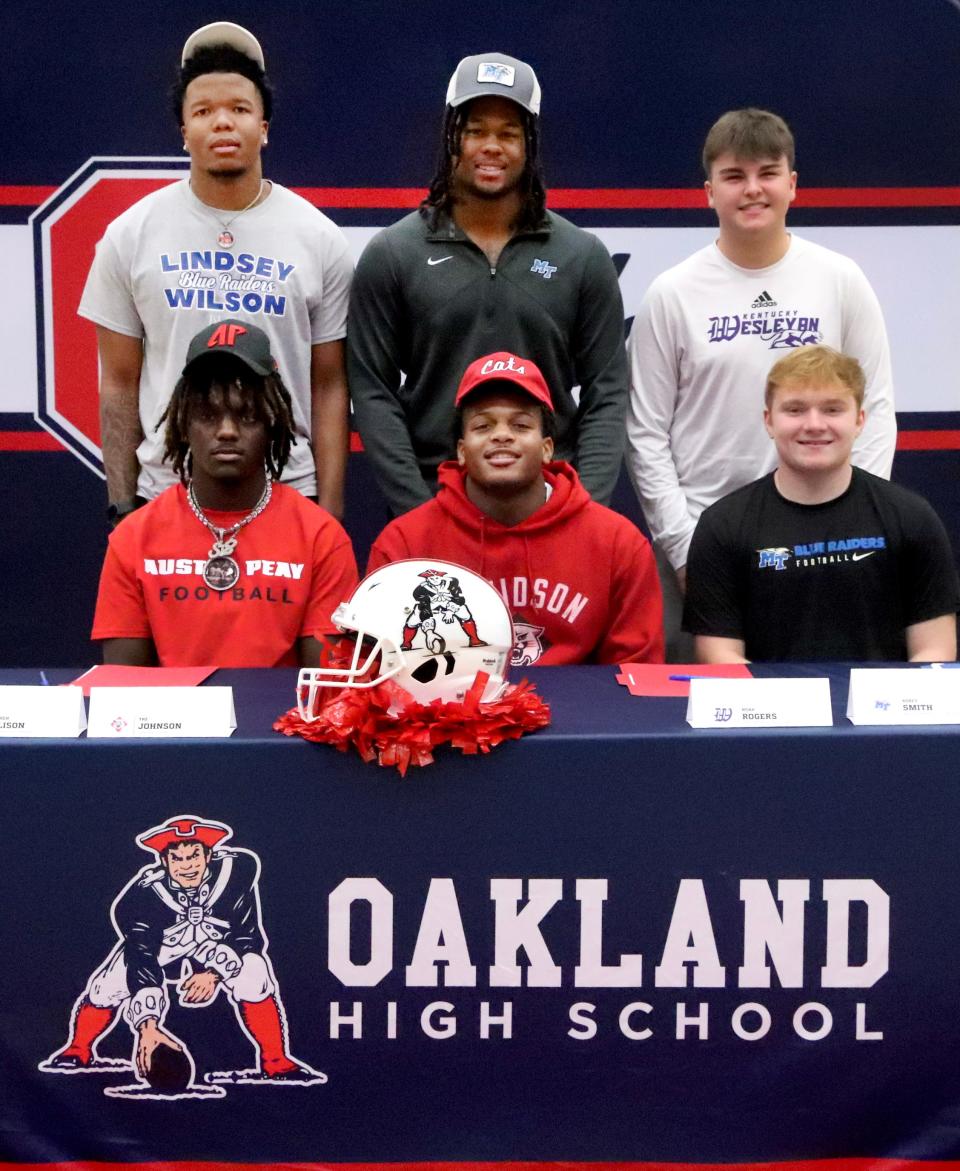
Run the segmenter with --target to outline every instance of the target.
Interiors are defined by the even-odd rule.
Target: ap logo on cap
[[[515,80],[515,67],[499,62],[481,62],[478,66],[477,81],[481,83],[494,83],[513,87]]]

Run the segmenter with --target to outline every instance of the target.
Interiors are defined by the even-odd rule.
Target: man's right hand
[[[182,1046],[175,1038],[164,1030],[154,1018],[148,1018],[138,1026],[138,1038],[135,1058],[137,1071],[141,1077],[146,1078],[149,1072],[153,1054],[159,1044],[165,1044],[178,1051],[182,1051]]]
[[[111,529],[115,529],[120,522],[147,502],[145,498],[138,496],[119,501],[109,503],[107,510],[107,518]]]

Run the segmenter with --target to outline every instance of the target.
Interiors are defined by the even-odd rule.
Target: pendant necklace
[[[251,202],[225,221],[220,218],[216,209],[205,203],[194,194],[200,203],[211,212],[220,225],[221,230],[217,237],[217,244],[224,248],[231,248],[235,242],[235,237],[229,230],[230,226],[241,216],[259,201],[263,192],[264,184],[269,181],[261,179],[257,193]]]
[[[240,578],[240,567],[231,555],[237,547],[237,535],[240,529],[254,520],[264,511],[270,501],[272,493],[272,480],[268,474],[262,496],[248,515],[228,529],[218,528],[211,524],[198,504],[192,480],[187,489],[188,503],[195,516],[213,535],[215,539],[202,572],[203,579],[210,588],[221,592],[232,588]]]

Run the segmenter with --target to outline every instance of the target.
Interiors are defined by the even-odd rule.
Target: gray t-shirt
[[[156,426],[182,370],[189,341],[204,325],[226,317],[252,321],[269,335],[274,357],[292,397],[298,436],[282,479],[307,495],[316,493],[315,469],[309,443],[311,406],[311,345],[344,338],[352,265],[346,238],[336,225],[305,200],[276,183],[262,204],[236,217],[228,227],[236,242],[228,249],[216,243],[223,224],[234,213],[213,211],[195,197],[184,179],[145,197],[112,222],[98,245],[78,311],[80,315],[120,334],[144,339],[139,405],[144,438],[136,452],[141,466],[137,492],[150,499],[175,481],[169,464],[161,464],[163,440]]]

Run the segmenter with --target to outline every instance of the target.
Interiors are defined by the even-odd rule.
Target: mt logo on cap
[[[478,83],[490,82],[507,86],[513,86],[516,72],[515,67],[499,62],[482,62],[478,65],[477,78]]]
[[[446,105],[455,108],[478,97],[489,96],[503,97],[519,105],[531,115],[540,116],[541,89],[535,73],[529,64],[509,55],[497,52],[487,52],[463,58],[452,75],[447,90]]]

